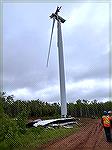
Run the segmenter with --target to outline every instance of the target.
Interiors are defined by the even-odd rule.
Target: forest
[[[40,118],[45,117],[43,118],[56,117],[54,118],[60,117],[61,112],[61,108],[59,103],[56,103],[50,104],[46,102],[44,102],[38,99],[36,100],[29,100],[25,101],[21,100],[14,100],[14,96],[12,95],[8,96],[7,97],[5,92],[3,92],[0,94],[0,98],[2,102],[3,110],[4,108],[4,113],[10,116],[11,117],[15,118],[19,114],[24,111],[26,114],[28,118],[32,118],[32,117],[36,118]],[[112,101],[103,102],[99,102],[96,100],[91,101],[87,100],[83,100],[79,99],[78,100],[74,100],[74,103],[67,103],[67,114],[68,116],[77,117],[89,117],[96,116],[100,117],[103,115],[103,111],[105,110],[107,111],[112,110]]]

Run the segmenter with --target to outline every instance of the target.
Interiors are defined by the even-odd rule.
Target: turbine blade
[[[53,31],[55,22],[55,18],[53,18],[53,23],[52,28],[50,41],[48,54],[47,61],[47,68],[48,66],[49,59],[51,46],[52,41]]]

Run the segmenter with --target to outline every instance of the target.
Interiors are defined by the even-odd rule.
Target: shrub
[[[18,115],[17,119],[17,123],[20,133],[24,134],[26,131],[26,124],[27,116],[25,112],[24,111]]]

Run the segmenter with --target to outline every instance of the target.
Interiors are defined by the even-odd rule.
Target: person
[[[109,116],[107,111],[104,111],[103,114],[101,121],[102,124],[105,132],[106,138],[108,142],[111,142],[111,129],[110,128],[111,124],[110,123],[111,117]]]
[[[108,113],[111,119],[110,122],[110,127],[111,137],[112,139],[112,111],[108,111]]]
[[[110,119],[111,128],[112,130],[112,111],[108,111],[108,115],[110,116],[111,120]]]
[[[97,119],[95,132],[94,133],[98,132],[99,133],[102,131],[103,127],[102,128],[101,118],[97,116],[96,119]]]

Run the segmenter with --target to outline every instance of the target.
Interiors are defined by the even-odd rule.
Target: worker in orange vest
[[[108,111],[108,113],[111,119],[110,121],[111,127],[110,125],[111,131],[111,139],[112,137],[112,111],[110,111],[112,110]]]
[[[112,130],[112,111],[110,111],[112,110],[108,111],[108,115],[110,116],[111,120],[110,119],[111,127]]]
[[[110,124],[111,117],[109,116],[107,111],[104,111],[103,115],[104,114],[102,117],[102,120],[101,121],[104,128],[105,133],[107,141],[110,142],[111,142],[111,128],[110,130],[111,126],[111,122]]]

